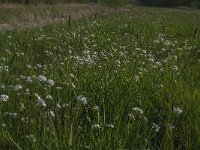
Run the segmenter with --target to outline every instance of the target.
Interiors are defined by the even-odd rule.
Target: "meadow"
[[[185,150],[200,148],[200,38],[199,34],[200,18],[200,11],[194,9],[190,10],[178,9],[135,7],[131,12],[81,20],[73,21],[70,27],[65,23],[57,23],[40,27],[0,32],[0,148],[5,149],[99,149],[105,150],[126,149],[151,149],[149,150],[164,149],[169,150],[176,149]]]
[[[72,21],[75,20],[86,20],[92,18],[100,17],[123,12],[128,11],[130,11],[130,6],[113,7],[109,7],[105,5],[80,4],[75,4],[71,3],[69,4],[57,4],[53,5],[37,4],[33,5],[11,4],[0,4],[0,32],[5,32],[3,31],[14,29],[21,30],[27,28],[39,27],[43,27],[43,26],[55,23],[67,23],[69,19],[69,15],[71,17]]]

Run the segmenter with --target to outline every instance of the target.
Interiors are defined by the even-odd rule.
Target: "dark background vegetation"
[[[159,6],[170,7],[181,6],[185,6],[196,7],[200,8],[200,0],[137,0],[138,3],[141,4],[149,6]]]
[[[127,4],[131,1],[129,0],[0,0],[0,3],[20,3],[29,4],[34,3],[32,4],[37,3],[45,3],[49,4],[60,3],[64,3],[62,2],[67,3],[101,3],[111,5],[120,5]]]
[[[157,6],[168,7],[185,6],[200,8],[200,0],[0,0],[0,3],[17,3],[32,4],[45,3],[49,4],[62,3],[75,3],[73,2],[82,3],[100,3],[110,5],[119,5],[132,4],[136,4],[148,6]]]

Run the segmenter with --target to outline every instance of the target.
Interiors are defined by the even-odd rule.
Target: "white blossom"
[[[50,86],[54,86],[55,84],[55,83],[52,79],[48,79],[47,82]]]
[[[174,107],[173,110],[173,112],[177,114],[178,115],[179,115],[184,111],[178,107]]]
[[[141,108],[136,107],[131,110],[133,110],[137,112],[142,115],[144,113],[143,110],[139,109]]]
[[[36,68],[39,68],[37,69],[42,68],[42,65],[40,64],[36,64]]]
[[[15,85],[14,88],[15,91],[21,90],[22,88],[22,86],[20,85]]]
[[[152,128],[153,129],[154,129],[156,133],[159,132],[160,128],[157,124],[153,123]]]
[[[84,104],[85,106],[87,104],[87,100],[85,96],[81,95],[77,97],[77,101]]]
[[[112,128],[116,127],[112,124],[107,124],[106,127],[114,129]]]
[[[11,117],[16,118],[17,117],[17,113],[6,112],[5,115],[7,115]]]
[[[39,75],[38,78],[39,81],[44,82],[48,79],[43,75]]]
[[[37,98],[37,105],[39,106],[46,107],[46,103],[36,92],[35,95]]]
[[[169,125],[169,129],[172,130],[175,128],[174,125],[170,124]]]
[[[0,97],[0,101],[5,102],[7,102],[9,98],[8,95],[2,94]]]
[[[98,124],[94,124],[93,126],[92,124],[92,128],[99,129],[102,127]]]
[[[52,99],[54,98],[50,95],[47,95],[46,98],[48,99]]]
[[[49,112],[51,117],[55,117],[55,114],[51,109],[50,112]]]

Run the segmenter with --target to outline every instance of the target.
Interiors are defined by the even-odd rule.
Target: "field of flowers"
[[[150,8],[135,8],[133,12],[126,14],[73,22],[70,28],[65,24],[58,24],[47,26],[43,28],[28,29],[23,31],[8,31],[0,34],[0,148],[5,149],[100,149],[104,150],[127,149],[198,149],[200,145],[200,38],[198,34],[200,23],[200,12],[193,10],[185,10]]]

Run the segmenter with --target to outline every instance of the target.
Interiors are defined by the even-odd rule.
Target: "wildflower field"
[[[67,23],[50,25],[40,28],[25,29],[20,31],[14,30],[0,33],[0,149],[83,149],[99,149],[103,150],[130,149],[164,149],[169,150],[176,149],[185,150],[200,148],[200,38],[199,34],[200,18],[200,10],[169,9],[136,7],[130,13],[120,14],[72,22],[70,28]]]

